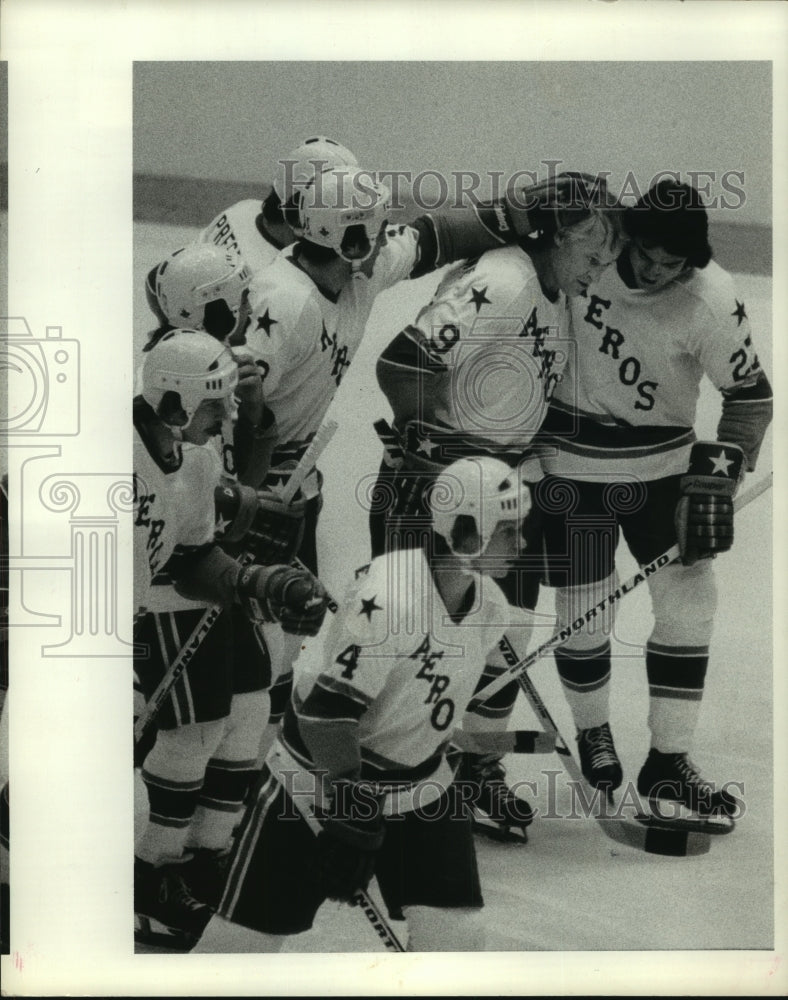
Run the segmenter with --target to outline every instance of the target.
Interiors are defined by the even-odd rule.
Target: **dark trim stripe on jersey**
[[[680,426],[638,426],[604,423],[554,402],[550,407],[539,435],[539,442],[554,444],[563,451],[592,458],[635,458],[663,453],[692,444],[696,439],[694,429]]]

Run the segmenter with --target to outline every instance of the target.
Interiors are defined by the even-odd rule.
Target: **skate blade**
[[[654,811],[647,813],[636,814],[635,819],[643,825],[659,829],[708,834],[714,836],[730,834],[736,825],[732,817],[722,814],[703,816],[679,804],[671,804],[667,812],[664,811],[664,804],[650,806]]]
[[[151,917],[135,913],[135,924],[134,937],[136,945],[151,946],[169,951],[182,953],[190,951],[198,941],[198,937],[182,930],[170,927]]]
[[[475,814],[473,818],[473,826],[474,832],[497,842],[512,843],[522,845],[526,844],[528,840],[526,828],[518,826],[504,826],[493,821],[486,816]]]

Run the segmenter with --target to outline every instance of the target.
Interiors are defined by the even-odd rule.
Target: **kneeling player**
[[[526,614],[513,611],[493,577],[504,573],[518,553],[522,520],[530,508],[529,486],[504,462],[485,456],[461,459],[445,469],[435,484],[435,535],[423,535],[424,547],[402,548],[377,557],[357,578],[322,643],[311,644],[302,656],[303,668],[279,741],[271,753],[257,799],[241,829],[223,899],[196,951],[279,951],[286,936],[308,930],[324,899],[350,900],[375,874],[390,914],[403,914],[409,925],[409,950],[483,950],[485,937],[478,914],[483,904],[470,819],[473,787],[455,781],[445,755],[451,734],[476,688],[488,648],[518,617],[525,633],[531,628]],[[315,809],[323,828],[316,837],[301,812]]]
[[[210,442],[233,407],[239,369],[229,351],[205,332],[178,330],[165,334],[146,355],[142,373],[142,395],[135,399],[135,596],[141,615],[135,627],[135,641],[143,648],[134,665],[148,699],[205,611],[206,604],[240,605],[255,621],[277,621],[297,635],[317,631],[325,613],[324,593],[311,573],[282,565],[242,567],[215,544],[216,488],[220,486],[220,458]],[[229,614],[222,614],[205,637],[159,712],[157,740],[143,762],[143,777],[149,794],[149,820],[135,848],[135,906],[139,927],[145,936],[159,923],[173,945],[190,946],[210,915],[211,908],[193,897],[184,880],[187,836],[207,847],[225,846],[244,796],[249,768],[254,762],[259,732],[244,752],[239,714],[229,715],[234,696],[232,623]],[[257,493],[249,487],[221,488],[231,493],[236,516],[229,530],[242,535],[258,518]],[[242,699],[245,716],[260,710],[254,703],[259,684]],[[198,836],[193,821],[201,799],[204,807]]]

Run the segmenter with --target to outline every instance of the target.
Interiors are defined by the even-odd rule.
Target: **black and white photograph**
[[[786,18],[759,5],[662,5],[567,3],[459,7],[454,25],[442,3],[420,8],[432,45],[413,40],[414,8],[386,3],[375,16],[352,4],[224,8],[272,30],[258,44],[214,36],[229,17],[202,9],[190,24],[182,5],[109,5],[102,28],[129,31],[90,61],[100,30],[77,4],[51,75],[40,77],[55,32],[30,45],[30,15],[9,4],[7,177],[8,303],[2,323],[9,393],[3,447],[4,579],[10,666],[4,679],[3,878],[13,886],[3,962],[15,995],[135,995],[136,988],[170,995],[401,994],[784,994],[785,884],[779,856],[784,770],[780,525],[771,518],[780,489],[782,349],[784,232]],[[35,106],[49,131],[19,114]],[[75,938],[96,963],[73,957]]]

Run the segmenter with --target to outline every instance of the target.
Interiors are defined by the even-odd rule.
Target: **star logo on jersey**
[[[188,310],[184,308],[184,309],[181,310],[180,315],[182,318],[187,319],[189,318],[190,314]]]
[[[365,614],[370,622],[372,615],[375,610],[383,610],[382,606],[376,605],[376,594],[370,599],[361,599],[362,606],[359,614]]]
[[[419,441],[416,450],[418,452],[422,452],[430,458],[437,445],[433,444],[429,438],[425,437]]]
[[[745,309],[745,304],[735,299],[736,305],[736,309],[730,314],[738,319],[737,326],[740,326],[744,318],[748,318]]]
[[[279,322],[270,317],[270,313],[267,307],[265,312],[262,316],[258,317],[256,329],[258,330],[263,329],[268,337],[270,337],[271,327]]]
[[[324,226],[320,228],[319,233],[321,235],[326,238],[329,234],[329,230]]]
[[[718,456],[708,456],[712,464],[712,475],[719,473],[720,475],[729,476],[729,467],[733,464],[733,460],[727,459],[726,453],[723,448]]]
[[[491,301],[486,296],[488,286],[486,286],[480,290],[472,286],[471,293],[471,300],[475,306],[477,314],[479,312],[483,304],[491,304]]]

